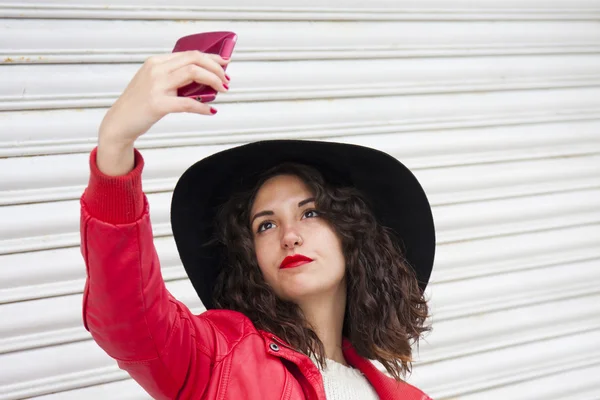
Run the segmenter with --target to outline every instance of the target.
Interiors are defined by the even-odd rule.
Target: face
[[[280,298],[298,303],[311,297],[329,294],[333,296],[345,295],[345,263],[340,240],[332,226],[320,217],[315,205],[312,192],[300,178],[294,175],[279,175],[268,180],[259,188],[250,215],[256,254],[259,266],[266,281]],[[288,264],[292,268],[280,268],[286,257],[301,255],[311,259]]]

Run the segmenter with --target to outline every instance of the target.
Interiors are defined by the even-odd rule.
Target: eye
[[[265,231],[266,230],[271,229],[274,225],[273,223],[269,221],[265,221],[260,224],[259,225],[257,229],[257,233],[260,233]]]
[[[304,212],[303,216],[307,218],[311,218],[318,217],[319,215],[319,214],[316,210],[312,209],[314,210],[308,210]]]

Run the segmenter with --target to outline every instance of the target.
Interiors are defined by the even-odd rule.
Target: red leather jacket
[[[83,306],[84,327],[90,331],[95,341],[155,399],[229,399],[294,400],[307,399],[322,400],[326,398],[320,372],[309,358],[298,352],[270,333],[257,330],[251,321],[241,313],[225,310],[211,310],[196,316],[166,290],[154,245],[147,200],[141,189],[142,156],[136,151],[136,167],[130,174],[120,177],[106,177],[97,169],[94,150],[90,158],[91,175],[89,184],[81,200],[81,248],[87,269]],[[347,349],[344,353],[347,362],[363,373],[382,399],[426,400],[430,398],[418,389],[406,383],[398,382],[382,373],[369,361],[359,356],[346,340]]]

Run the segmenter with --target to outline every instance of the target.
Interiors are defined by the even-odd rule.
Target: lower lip
[[[298,261],[290,263],[289,263],[279,269],[286,269],[298,267],[305,264],[312,262],[313,261]]]

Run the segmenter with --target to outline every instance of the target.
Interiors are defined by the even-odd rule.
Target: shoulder
[[[401,388],[400,390],[406,399],[415,400],[433,400],[427,394],[418,388],[404,381],[401,384]]]
[[[252,335],[258,335],[258,331],[250,319],[245,315],[237,311],[220,309],[209,310],[197,316],[199,320],[209,324],[215,334],[215,339],[223,344],[228,349],[222,348],[223,351],[227,351],[234,347],[241,341]]]
[[[432,398],[424,392],[418,388],[411,385],[414,391],[416,400],[432,400]]]

